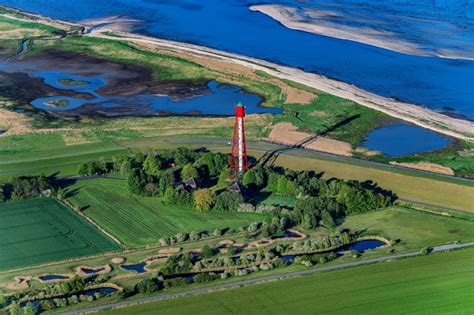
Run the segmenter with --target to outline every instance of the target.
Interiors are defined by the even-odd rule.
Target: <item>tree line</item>
[[[164,202],[194,208],[199,211],[225,211],[264,212],[269,213],[286,222],[285,226],[299,225],[306,229],[313,229],[320,225],[331,227],[338,225],[345,216],[371,211],[390,206],[396,200],[396,195],[379,187],[370,181],[362,182],[352,180],[348,181],[334,178],[325,179],[313,171],[297,171],[280,167],[260,167],[253,158],[249,159],[252,166],[243,176],[240,183],[241,191],[230,191],[226,189],[236,180],[228,166],[229,155],[210,152],[204,149],[194,150],[187,148],[178,148],[147,153],[124,154],[113,157],[112,162],[106,163],[103,159],[82,164],[79,168],[79,174],[84,175],[102,174],[113,171],[125,175],[129,191],[133,194],[160,198]],[[257,200],[261,194],[276,194],[288,196],[296,200],[295,206],[291,209],[275,205],[260,204]],[[185,181],[190,178],[200,187],[188,187]]]

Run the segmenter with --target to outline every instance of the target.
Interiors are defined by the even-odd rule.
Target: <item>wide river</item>
[[[342,81],[348,82],[377,94],[423,105],[433,109],[474,119],[474,61],[468,60],[425,57],[404,54],[360,43],[312,34],[287,28],[264,14],[249,10],[248,6],[256,2],[243,0],[127,0],[111,0],[107,1],[87,0],[76,1],[56,0],[0,0],[1,4],[52,17],[72,21],[78,21],[113,16],[124,16],[140,20],[133,31],[157,37],[193,43],[288,65],[324,75]],[[472,5],[466,0],[453,1],[421,0],[406,1],[390,0],[384,2],[387,11],[412,19],[423,18],[427,14],[432,18],[438,16],[441,24],[448,21],[460,29],[472,31]],[[263,3],[281,4],[289,6],[302,5],[316,6],[322,3],[335,2],[330,0],[296,1],[257,1]],[[364,4],[368,9],[360,10],[368,19],[377,17],[378,11],[370,9],[381,1],[365,0]],[[351,0],[341,0],[339,7],[356,2]],[[438,35],[450,37],[449,33]]]

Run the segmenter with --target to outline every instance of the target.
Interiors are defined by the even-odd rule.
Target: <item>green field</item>
[[[68,199],[73,205],[86,209],[82,212],[106,230],[128,246],[139,246],[151,243],[156,243],[161,237],[174,235],[180,232],[202,231],[206,230],[212,232],[215,228],[238,227],[243,226],[255,221],[261,222],[266,216],[260,214],[213,211],[209,213],[201,213],[194,209],[187,209],[176,206],[161,203],[157,198],[134,196],[129,194],[125,181],[109,179],[82,180],[68,188],[75,194]]]
[[[400,240],[394,247],[398,252],[415,251],[419,250],[425,247],[455,242],[456,241],[467,242],[474,241],[474,218],[470,215],[470,220],[431,214],[419,211],[397,207],[393,207],[388,209],[361,214],[348,216],[339,228],[343,229],[346,228],[352,231],[363,231],[367,235],[376,235],[383,236],[393,241]]]
[[[473,287],[474,269],[472,265],[474,258],[474,249],[467,249],[446,253],[442,253],[399,260],[341,270],[322,273],[263,284],[188,297],[143,304],[104,312],[101,314],[266,314],[443,314],[471,314],[474,307],[474,291]]]
[[[5,270],[24,267],[77,257],[87,256],[121,249],[118,245],[109,238],[99,232],[96,228],[69,209],[52,199],[46,198],[0,204],[0,270]]]

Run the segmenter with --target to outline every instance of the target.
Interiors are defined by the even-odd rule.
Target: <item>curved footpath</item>
[[[354,267],[387,261],[422,255],[420,252],[411,252],[393,256],[388,256],[360,261],[324,267],[317,269],[313,269],[289,273],[285,274],[268,276],[254,279],[245,280],[224,284],[184,291],[177,293],[159,295],[143,298],[132,301],[126,301],[105,305],[87,308],[80,310],[64,313],[68,315],[75,315],[130,306],[173,298],[177,298],[201,294],[208,293],[215,291],[263,283],[271,281],[280,280],[301,276],[330,271]],[[449,244],[432,247],[430,252],[432,253],[470,247],[474,247],[474,242],[468,242],[470,243],[458,244]]]

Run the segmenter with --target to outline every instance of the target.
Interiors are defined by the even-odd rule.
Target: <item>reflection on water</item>
[[[245,103],[247,114],[258,113],[267,113],[280,114],[283,110],[276,108],[269,108],[257,106],[262,102],[260,97],[254,94],[243,92],[240,87],[224,84],[219,84],[214,81],[209,82],[208,87],[211,93],[178,101],[168,96],[140,95],[133,97],[108,97],[100,95],[97,90],[106,85],[106,80],[99,77],[84,77],[66,74],[59,71],[36,71],[32,75],[43,79],[45,83],[58,89],[75,91],[79,93],[86,93],[92,96],[87,98],[63,96],[55,96],[35,99],[31,103],[35,108],[52,111],[63,111],[72,110],[87,105],[97,105],[106,110],[110,110],[118,107],[125,106],[138,108],[143,115],[154,114],[157,112],[167,112],[180,114],[193,113],[208,115],[217,115],[228,116],[233,115],[235,110],[233,106],[239,102]]]
[[[191,0],[161,1],[137,0],[117,0],[105,1],[87,0],[77,1],[55,0],[45,1],[23,0],[3,0],[2,4],[14,6],[31,12],[73,21],[111,16],[124,16],[142,21],[135,31],[149,35],[203,45],[296,67],[350,83],[377,94],[427,106],[441,111],[447,107],[455,108],[456,113],[474,119],[474,60],[455,60],[407,55],[363,44],[288,29],[264,14],[250,11],[247,6],[256,2],[248,0],[209,0],[205,1]],[[466,38],[472,38],[473,4],[470,0],[443,1],[353,0],[309,0],[302,5],[316,6],[328,3],[336,8],[338,12],[355,10],[369,21],[377,20],[381,6],[382,11],[397,17],[384,27],[389,31],[394,28],[403,29],[406,36],[417,34],[419,23],[404,23],[408,19],[414,20],[428,17],[428,24],[452,23],[465,32]],[[302,6],[301,2],[281,0],[265,0],[257,2]],[[442,43],[447,44],[452,37],[450,33],[438,31],[434,36],[442,39]],[[449,44],[462,46],[466,43],[458,42]]]

